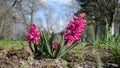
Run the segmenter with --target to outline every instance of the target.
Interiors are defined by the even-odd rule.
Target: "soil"
[[[101,63],[103,65],[100,67],[107,68],[120,68],[120,66],[112,61],[111,58],[112,55],[110,51],[112,50],[102,47],[104,48],[96,48],[92,46],[82,47],[81,47],[76,50],[71,50],[68,54],[67,52],[66,58],[62,59],[56,59],[46,58],[42,57],[42,59],[39,55],[39,59],[36,59],[32,54],[30,50],[26,45],[24,48],[20,49],[13,48],[9,50],[6,50],[2,48],[0,48],[0,68],[98,68],[101,66],[97,63]],[[97,61],[100,60],[99,62]]]

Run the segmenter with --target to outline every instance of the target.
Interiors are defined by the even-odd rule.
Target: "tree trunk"
[[[112,30],[111,32],[113,32],[110,34],[114,35],[115,33],[115,20],[117,13],[118,8],[116,7],[113,15],[112,18],[111,24]]]
[[[98,38],[98,31],[97,33],[98,29],[98,25],[96,23],[95,28],[95,40],[99,39]]]

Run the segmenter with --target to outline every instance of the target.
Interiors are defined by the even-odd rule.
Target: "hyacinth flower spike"
[[[41,43],[40,32],[41,31],[37,28],[36,24],[33,23],[28,29],[27,31],[26,38],[27,36],[27,41],[29,44],[31,50],[33,51],[31,44],[32,42],[34,45],[34,49],[36,53],[37,49],[36,45],[37,43]]]
[[[66,28],[65,33],[64,31],[64,36],[66,43],[74,43],[80,41],[82,36],[82,32],[84,31],[86,24],[86,20],[84,20],[85,14],[86,13],[83,13],[78,16],[80,17],[73,16],[73,21],[70,21],[70,22]]]

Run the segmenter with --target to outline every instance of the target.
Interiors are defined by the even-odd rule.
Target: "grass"
[[[0,40],[0,47],[7,49],[9,49],[13,47],[20,48],[24,47],[23,46],[23,43],[25,46],[26,42],[24,41],[17,41],[5,40]]]

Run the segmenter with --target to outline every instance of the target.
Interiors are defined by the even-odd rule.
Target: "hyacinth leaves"
[[[51,46],[52,41],[51,41],[53,39],[53,37],[51,38],[48,35],[48,34],[45,34],[43,31],[41,32],[41,38],[43,42],[42,42],[42,46],[43,46],[43,52],[45,52],[45,54],[50,56],[53,57],[53,53],[52,53],[53,51],[52,51],[52,46]],[[51,39],[51,40],[50,40]]]
[[[53,49],[52,47],[54,40],[55,42],[55,37],[53,32],[51,35],[51,37],[49,37],[43,32],[41,32],[41,37],[43,41],[42,44],[43,48],[43,52],[44,51],[46,56],[56,59],[54,58],[61,58],[62,57],[69,51],[79,43],[74,43],[70,45],[66,44],[65,45],[64,38],[63,36],[60,40],[56,41],[58,42],[55,48]]]

